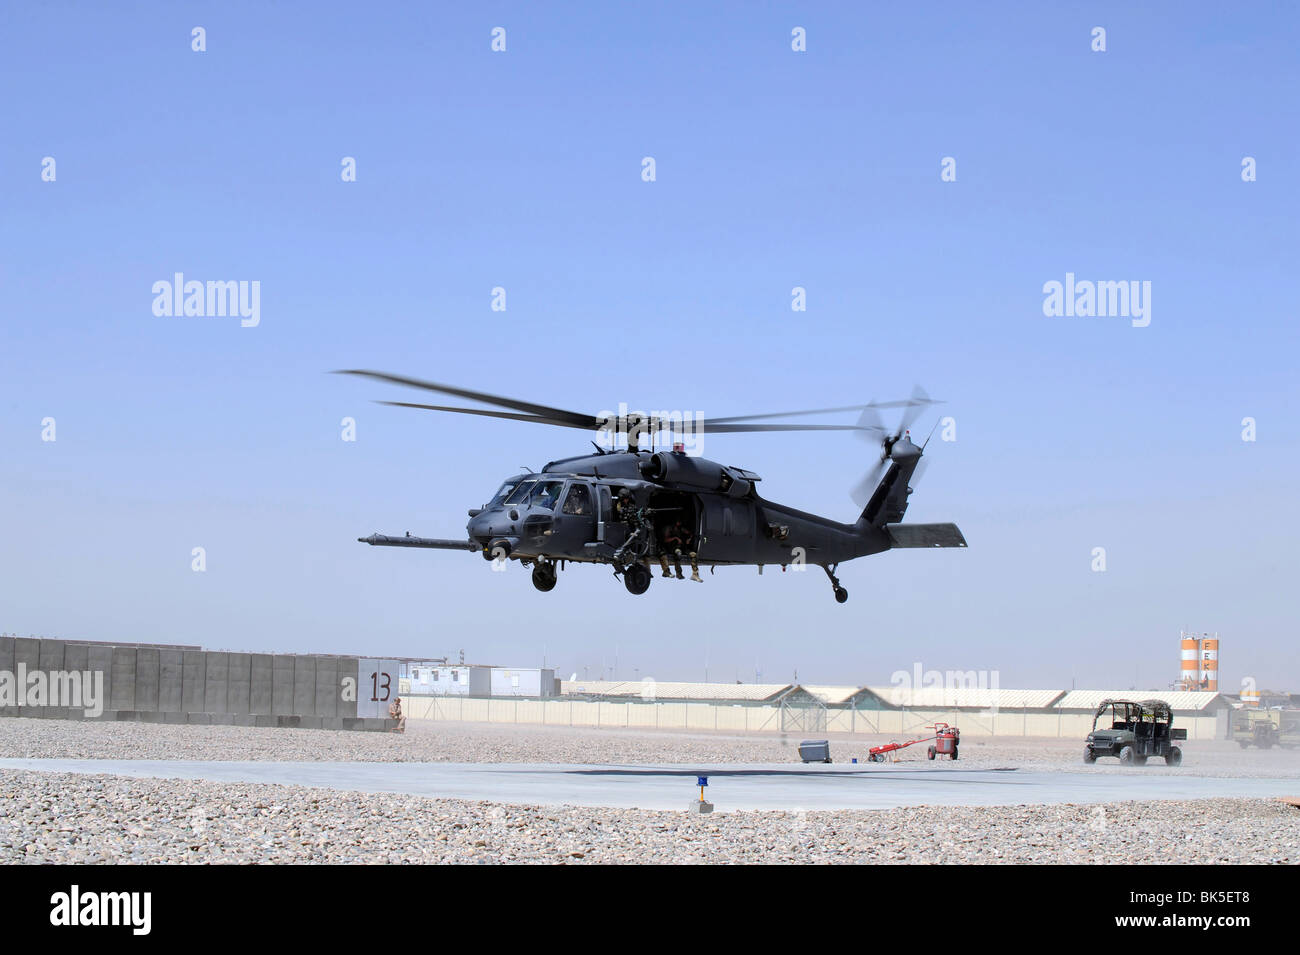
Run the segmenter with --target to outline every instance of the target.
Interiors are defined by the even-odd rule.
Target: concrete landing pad
[[[688,766],[448,763],[0,759],[0,769],[12,769],[293,785],[518,804],[658,809],[683,809],[690,798],[698,798],[697,774],[710,777],[706,795],[719,811],[881,809],[923,805],[968,806],[1113,802],[1123,800],[1174,800],[1223,797],[1277,797],[1295,793],[1295,779],[1205,777],[1164,774],[1158,766],[1111,771],[1043,772],[1008,770],[967,770],[952,766],[918,769],[890,767],[781,764]]]

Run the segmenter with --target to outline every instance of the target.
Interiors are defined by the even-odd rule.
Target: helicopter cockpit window
[[[485,507],[490,508],[501,505],[510,494],[517,487],[517,482],[506,481]]]
[[[503,502],[507,505],[516,505],[524,502],[527,498],[530,491],[538,482],[535,480],[521,481],[514,490]]]
[[[575,484],[570,487],[562,509],[564,514],[573,515],[586,515],[591,513],[590,491],[585,484]]]
[[[564,485],[564,481],[537,481],[529,496],[529,504],[553,510],[557,504]]]

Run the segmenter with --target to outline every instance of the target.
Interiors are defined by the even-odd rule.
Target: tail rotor
[[[852,499],[861,508],[866,508],[887,467],[894,457],[895,445],[906,436],[910,447],[909,428],[928,406],[943,403],[930,398],[923,388],[918,385],[913,390],[912,397],[903,402],[871,403],[865,406],[859,418],[857,434],[863,439],[880,444],[881,452],[878,461],[851,490]],[[887,407],[902,407],[899,424],[891,433],[884,424],[878,409]],[[919,457],[920,449],[916,449],[915,454]]]

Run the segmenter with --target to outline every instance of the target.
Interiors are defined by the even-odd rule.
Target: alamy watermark
[[[1000,670],[926,670],[921,662],[914,662],[912,670],[896,670],[890,677],[892,689],[890,702],[894,705],[916,708],[951,707],[968,707],[973,705],[971,691],[987,691],[989,705],[980,715],[995,715],[998,708],[998,692],[1000,688]],[[921,690],[938,690],[938,693],[922,695],[919,701],[914,694]]]
[[[159,280],[151,286],[154,297],[152,308],[154,315],[160,317],[240,317],[242,327],[255,327],[260,324],[260,280],[210,281],[185,280],[183,273],[174,273],[173,280]]]
[[[1074,272],[1067,272],[1064,283],[1053,280],[1044,283],[1041,290],[1045,296],[1042,309],[1046,317],[1117,317],[1130,318],[1132,327],[1147,327],[1151,321],[1151,280],[1106,281],[1076,280]]]
[[[56,892],[50,896],[51,909],[49,917],[50,925],[58,927],[99,926],[130,927],[135,936],[150,935],[151,929],[152,893],[148,891],[96,892],[83,890],[74,883],[67,892]]]
[[[87,718],[96,718],[103,714],[104,706],[104,671],[28,670],[25,663],[18,663],[17,672],[0,669],[0,707],[59,707],[82,710]]]
[[[620,403],[617,411],[602,410],[597,416],[598,421],[596,444],[603,449],[610,450],[627,446],[629,442],[648,450],[649,439],[662,432],[672,432],[674,446],[687,453],[699,454],[703,453],[703,439],[705,428],[703,412],[695,411],[667,410],[646,412],[630,410],[626,403]]]

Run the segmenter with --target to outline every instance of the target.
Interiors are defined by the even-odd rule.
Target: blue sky
[[[722,679],[884,683],[899,668],[999,670],[1002,686],[1162,687],[1176,675],[1179,628],[1220,631],[1225,687],[1249,676],[1272,688],[1300,686],[1291,564],[1298,522],[1296,420],[1297,12],[1285,4],[943,4],[486,5],[222,3],[98,5],[7,5],[0,16],[6,91],[0,279],[0,630],[91,639],[166,640],[223,648],[465,655],[486,662],[643,676]],[[637,600],[600,568],[576,568],[543,596],[517,567],[497,575],[473,555],[388,551],[354,542],[372,531],[454,537],[506,474],[584,449],[581,434],[379,407],[400,390],[325,374],[336,367],[375,367],[593,412],[618,406],[696,409],[715,416],[903,397],[920,381],[957,421],[957,441],[934,445],[907,518],[959,522],[969,551],[889,553],[841,568],[851,601],[836,606],[823,575],[722,570],[702,587],[659,583]],[[709,436],[706,455],[760,472],[767,498],[848,520],[856,513],[847,492],[873,459],[850,435]],[[189,278],[261,282],[261,323],[153,315],[151,285],[179,271]],[[1152,282],[1152,322],[1043,316],[1043,285],[1066,276]],[[807,288],[808,311],[791,312],[792,287]],[[358,441],[340,441],[342,417],[356,417]],[[357,182],[340,181],[342,157],[356,157]],[[207,549],[207,572],[190,571],[192,547]],[[1258,441],[1240,440],[1244,416],[1258,419]],[[939,180],[944,156],[956,158],[957,182]],[[492,287],[507,289],[507,311],[490,310]],[[807,29],[807,52],[790,50],[793,27]],[[494,26],[506,28],[507,52],[490,51]],[[1244,156],[1256,158],[1258,181],[1241,181]],[[207,51],[191,51],[192,27],[205,27]],[[641,181],[642,157],[655,157],[657,181]],[[1107,51],[1091,51],[1094,26],[1107,29]],[[1107,572],[1090,570],[1096,546],[1107,548]],[[44,417],[56,418],[57,441],[40,440]],[[44,156],[56,159],[57,180],[41,181]]]

